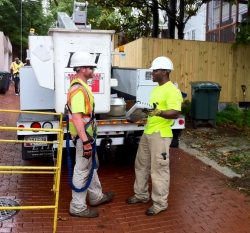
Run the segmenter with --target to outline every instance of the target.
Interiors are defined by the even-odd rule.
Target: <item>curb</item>
[[[179,147],[179,148],[188,153],[195,156],[195,157],[203,162],[208,165],[209,165],[216,170],[223,174],[229,178],[237,177],[241,178],[241,175],[237,174],[227,167],[223,167],[219,165],[214,161],[205,156],[203,157],[199,156],[200,152],[200,151],[197,150],[189,147],[184,143],[180,142]]]

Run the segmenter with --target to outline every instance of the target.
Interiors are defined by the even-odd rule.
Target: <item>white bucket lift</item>
[[[91,29],[91,24],[87,25],[86,26],[87,18],[87,10],[88,2],[76,2],[75,0],[74,5],[72,17],[70,17],[64,12],[58,12],[58,16],[57,25],[58,28],[75,29]],[[83,10],[81,9],[84,8]]]
[[[58,12],[58,14],[57,27],[61,28],[72,29],[91,29],[91,23],[90,25],[86,25],[87,19],[87,10],[88,2],[78,2],[74,1],[74,5],[72,17],[69,17],[66,13],[62,12]],[[84,8],[83,10],[81,9]]]

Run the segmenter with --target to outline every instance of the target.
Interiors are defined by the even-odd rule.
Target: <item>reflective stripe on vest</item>
[[[67,97],[67,103],[70,110],[69,112],[68,110],[69,122],[69,130],[72,136],[76,136],[77,134],[77,132],[74,126],[72,119],[71,108],[72,110],[71,102],[71,98],[81,89],[84,95],[86,105],[87,115],[83,115],[82,113],[82,119],[83,125],[85,125],[89,122],[92,117],[92,111],[90,99],[89,95],[93,96],[92,95],[92,93],[88,92],[85,87],[80,84],[78,84],[72,85],[78,80],[74,80],[71,84],[71,86],[69,89]],[[89,132],[89,126],[87,130],[90,134],[93,134],[93,132]],[[92,122],[90,124],[92,127]]]
[[[12,62],[11,67],[10,65],[10,69],[14,70],[13,71],[13,75],[14,74],[19,72],[19,67],[20,69],[23,65],[23,64],[21,61],[18,65],[16,62]]]

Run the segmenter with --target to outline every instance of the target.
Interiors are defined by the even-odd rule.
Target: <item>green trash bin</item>
[[[207,82],[190,82],[192,89],[191,111],[192,124],[195,129],[198,125],[206,123],[210,124],[213,126],[217,125],[216,124],[216,117],[218,109],[218,103],[221,89],[221,85],[215,82],[205,81]]]
[[[9,87],[9,79],[10,75],[9,75],[10,73],[6,71],[0,71],[0,93],[5,94]]]

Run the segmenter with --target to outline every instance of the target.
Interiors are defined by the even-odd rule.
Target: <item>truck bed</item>
[[[58,116],[45,115],[39,114],[31,114],[21,113],[18,118],[17,122],[22,122],[33,121],[31,122],[35,121],[39,121],[37,122],[43,121],[41,122],[46,121],[59,121],[60,119],[60,117]],[[41,112],[43,111],[39,110],[37,111]]]

